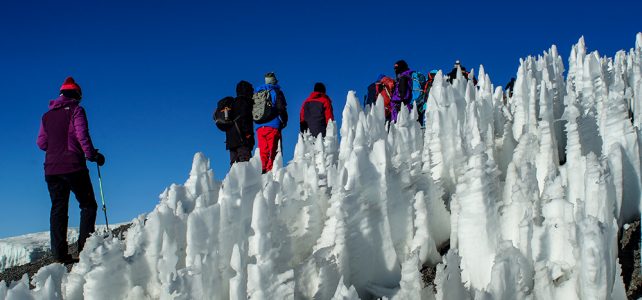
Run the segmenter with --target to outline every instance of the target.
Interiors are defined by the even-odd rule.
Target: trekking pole
[[[102,209],[104,213],[105,217],[106,225],[108,232],[111,232],[109,228],[108,220],[107,215],[107,211],[104,196],[102,184],[101,172],[100,171],[100,166],[97,164],[98,177],[99,181],[99,187],[102,203]]]

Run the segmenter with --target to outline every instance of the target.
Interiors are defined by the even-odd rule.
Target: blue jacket
[[[282,129],[286,127],[288,122],[287,105],[286,100],[282,91],[279,85],[265,84],[256,88],[255,93],[265,90],[270,90],[271,98],[273,106],[276,110],[276,115],[274,119],[265,123],[261,124],[255,124],[255,129],[263,127],[271,127],[277,129]]]

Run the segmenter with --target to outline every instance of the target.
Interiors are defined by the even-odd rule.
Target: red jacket
[[[308,130],[314,137],[320,133],[325,137],[327,124],[330,120],[334,120],[333,111],[331,100],[326,94],[319,92],[312,92],[308,98],[303,102],[300,113],[301,132]]]

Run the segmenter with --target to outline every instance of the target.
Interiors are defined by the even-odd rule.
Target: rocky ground
[[[4,272],[0,273],[0,281],[4,281],[8,286],[13,281],[18,281],[26,274],[31,278],[41,268],[47,265],[54,263],[53,256],[49,253],[39,260],[24,265],[7,268]],[[113,235],[120,238],[124,238],[124,233],[132,224],[128,224],[119,227],[112,230]],[[69,245],[69,251],[72,256],[78,256],[76,243]],[[66,266],[69,272],[72,267],[72,263]]]
[[[626,225],[621,230],[621,237],[619,246],[619,260],[622,267],[622,273],[627,293],[628,299],[637,299],[642,297],[642,277],[640,265],[640,219],[636,221]]]

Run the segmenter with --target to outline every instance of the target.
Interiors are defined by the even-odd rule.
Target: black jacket
[[[364,107],[368,105],[372,105],[376,102],[378,94],[377,91],[377,87],[378,81],[370,84],[367,89],[367,95],[364,101]]]
[[[325,93],[319,92],[312,92],[302,105],[300,113],[300,130],[302,133],[309,129],[312,136],[316,136],[320,133],[324,138],[326,134],[326,128],[329,121],[334,119],[332,104],[330,98]]]
[[[281,129],[286,127],[288,122],[287,103],[283,92],[279,89],[277,89],[276,92],[277,96],[276,103],[275,108],[276,106],[277,114],[278,116],[281,121]]]
[[[238,118],[234,125],[226,129],[226,149],[234,149],[240,146],[246,146],[250,148],[253,148],[255,144],[252,111],[253,99],[252,101],[253,87],[248,82],[242,81],[237,86],[236,90],[237,94],[232,109],[239,114]]]

